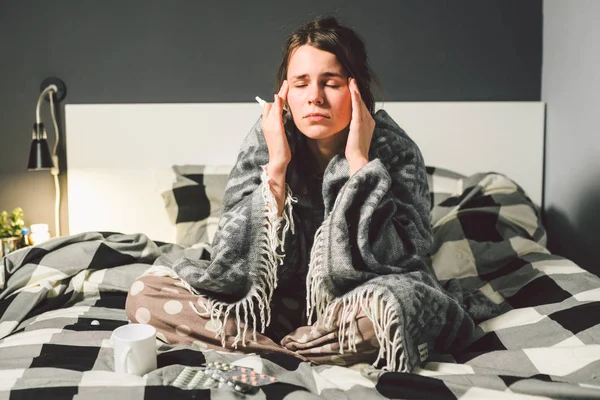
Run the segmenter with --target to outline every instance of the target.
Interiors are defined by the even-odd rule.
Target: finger
[[[287,80],[284,80],[280,89],[278,95],[283,101],[284,102],[286,101],[288,92],[289,90],[289,86]]]
[[[276,111],[280,116],[283,110],[283,101],[279,95],[275,93],[274,97],[273,108],[274,112]]]
[[[357,88],[356,82],[354,78],[350,78],[349,89],[351,94],[352,112],[352,118],[355,119],[359,117],[361,110],[361,102],[360,95]]]
[[[366,105],[363,100],[359,89],[355,79],[353,77],[352,79],[352,83],[353,88],[354,96],[356,99],[359,106],[359,108],[362,113],[366,113],[371,114],[368,110]]]
[[[364,105],[364,103],[362,99],[362,96],[359,89],[356,79],[352,78],[353,91],[358,101]]]
[[[286,104],[287,96],[287,95],[289,91],[289,85],[286,79],[282,84],[282,85],[278,94],[278,95],[281,99],[281,112],[283,112],[283,110]]]
[[[262,117],[263,121],[267,119],[270,111],[272,107],[272,104],[267,102],[267,103],[264,104],[262,111]]]

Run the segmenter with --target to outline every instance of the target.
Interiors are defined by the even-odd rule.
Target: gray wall
[[[25,208],[27,223],[46,222],[53,226],[54,186],[49,172],[26,172],[26,165],[30,142],[30,130],[35,118],[35,105],[41,81],[48,76],[60,76],[68,86],[67,103],[180,102],[252,102],[255,95],[267,96],[272,93],[274,77],[284,39],[298,23],[316,14],[333,13],[361,33],[368,45],[373,67],[383,82],[385,100],[429,101],[535,101],[541,98],[542,0],[381,0],[372,3],[328,0],[291,2],[268,0],[225,2],[208,1],[124,0],[85,1],[81,0],[3,0],[0,12],[0,209]],[[63,235],[67,224],[65,148],[61,146]],[[49,120],[46,106],[43,112],[49,125]]]
[[[598,116],[600,108],[600,27],[597,22],[600,15],[600,2],[596,0],[580,0],[574,1],[546,0],[544,4],[542,101],[547,102],[546,144],[546,180],[545,184],[546,214],[546,224],[550,233],[550,248],[556,252],[566,256],[594,273],[600,273],[597,251],[600,241],[599,227],[600,223],[600,142]]]

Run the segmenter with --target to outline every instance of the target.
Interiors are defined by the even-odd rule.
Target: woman
[[[278,75],[278,93],[271,104],[264,105],[261,118],[246,138],[227,184],[222,215],[209,260],[182,259],[171,268],[153,268],[132,285],[126,308],[130,321],[154,324],[165,342],[192,344],[216,350],[254,352],[269,350],[288,353],[315,363],[334,363],[345,365],[368,361],[390,370],[410,371],[433,351],[446,351],[466,344],[474,325],[458,303],[441,289],[428,268],[427,257],[433,240],[429,218],[430,199],[423,159],[416,145],[383,110],[374,114],[374,98],[371,92],[372,77],[364,44],[354,31],[341,25],[333,18],[320,18],[304,24],[287,41]]]

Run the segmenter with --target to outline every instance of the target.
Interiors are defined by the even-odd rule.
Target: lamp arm
[[[59,237],[61,233],[60,222],[60,203],[61,199],[60,184],[58,179],[59,169],[59,164],[58,160],[57,151],[59,140],[60,135],[59,134],[58,126],[56,118],[56,114],[54,104],[53,97],[52,95],[48,96],[50,101],[51,115],[53,122],[55,134],[56,138],[53,150],[52,157],[54,166],[50,171],[53,176],[55,185],[55,236]],[[53,85],[48,86],[50,87],[54,86],[55,89],[57,87]]]
[[[56,93],[58,90],[57,86],[53,84],[52,84],[48,86],[41,92],[37,102],[36,113],[36,123],[40,123],[41,122],[40,115],[40,111],[41,103],[45,96],[47,94],[52,91]],[[52,99],[52,96],[49,97]]]
[[[52,174],[54,179],[55,187],[55,236],[58,237],[61,235],[60,218],[60,201],[61,199],[60,186],[57,174]],[[55,160],[56,164],[58,163]]]
[[[58,175],[58,168],[57,151],[59,140],[60,135],[59,134],[58,126],[56,118],[56,114],[53,100],[53,96],[50,96],[50,100],[51,114],[53,122],[55,134],[56,138],[52,154],[55,159],[54,161],[55,163],[56,172]]]
[[[55,107],[54,102],[55,100],[59,102],[65,97],[66,91],[66,87],[60,78],[49,78],[42,82],[42,90],[38,98],[36,109],[36,124],[33,131],[44,131],[44,140],[45,138],[45,131],[42,127],[40,113],[41,104],[45,96],[49,94],[49,99],[51,110],[51,115],[53,122],[55,134],[56,138],[52,154],[52,167],[50,171],[55,184],[55,223],[56,237],[60,237],[60,202],[61,198],[60,187],[60,183],[58,178],[59,172],[59,164],[57,152],[60,136]]]

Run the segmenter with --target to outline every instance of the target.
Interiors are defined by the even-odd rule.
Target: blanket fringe
[[[309,268],[306,280],[306,304],[307,320],[308,324],[312,324],[313,314],[317,317],[324,314],[328,305],[334,298],[326,290],[322,290],[324,285],[323,280],[326,272],[323,267],[323,258],[325,253],[323,233],[329,226],[330,222],[330,218],[326,218],[316,232],[310,255]]]
[[[406,356],[404,351],[403,342],[402,331],[399,317],[390,302],[385,299],[385,292],[379,291],[366,296],[362,305],[362,309],[373,324],[376,337],[380,346],[379,354],[373,365],[375,367],[380,359],[385,359],[386,365],[381,369],[390,371],[409,372]]]
[[[381,359],[385,359],[385,366],[381,369],[391,371],[409,372],[404,351],[400,320],[390,301],[386,299],[389,294],[387,289],[375,288],[367,286],[360,286],[342,297],[335,299],[325,286],[324,281],[327,271],[324,265],[324,254],[325,249],[324,236],[330,226],[330,218],[326,218],[321,227],[317,230],[310,258],[309,269],[306,282],[307,288],[307,313],[308,323],[312,324],[313,316],[321,320],[326,329],[332,329],[334,322],[338,322],[338,339],[340,347],[340,353],[344,354],[344,347],[349,351],[356,352],[357,334],[357,316],[362,310],[373,324],[375,335],[379,344],[379,353],[372,366],[376,366]],[[313,331],[317,329],[317,324],[314,324]]]
[[[338,340],[340,348],[340,354],[343,354],[345,349],[352,352],[357,352],[356,344],[358,340],[357,318],[361,310],[373,324],[375,336],[379,344],[379,352],[372,366],[376,366],[381,359],[386,360],[382,370],[390,371],[409,372],[404,351],[399,318],[391,303],[386,300],[386,291],[364,287],[359,287],[341,298],[337,299],[329,304],[327,312],[324,318],[324,324],[330,330],[336,321],[338,325]]]
[[[271,311],[270,306],[272,297],[277,284],[277,267],[283,263],[285,255],[284,248],[287,231],[295,232],[295,228],[292,213],[292,204],[298,201],[292,196],[291,189],[286,184],[286,196],[281,217],[277,218],[278,210],[277,203],[270,187],[270,180],[266,172],[266,166],[263,166],[263,171],[261,175],[264,204],[265,223],[261,232],[262,236],[259,246],[261,256],[258,278],[258,282],[254,282],[253,287],[244,298],[234,303],[229,303],[207,299],[208,304],[204,306],[207,312],[201,313],[191,302],[190,305],[196,314],[205,317],[209,313],[212,325],[218,328],[214,337],[221,337],[221,343],[224,348],[226,343],[225,323],[233,311],[236,321],[237,333],[233,340],[232,347],[236,349],[240,341],[242,346],[246,346],[246,339],[248,332],[248,325],[252,325],[252,340],[256,341],[257,317],[254,307],[257,304],[260,318],[260,331],[264,334],[266,327],[270,325]],[[180,280],[183,287],[193,294],[198,295],[198,291],[182,279],[171,269],[166,267],[155,266],[150,269],[156,274],[170,276]],[[277,249],[281,249],[281,253],[277,253]]]
[[[210,300],[208,307],[211,317],[211,322],[219,327],[215,337],[221,336],[223,348],[226,342],[225,323],[232,311],[235,313],[237,333],[233,340],[232,347],[236,349],[239,342],[246,347],[247,330],[250,316],[252,320],[252,340],[256,341],[257,317],[254,309],[255,303],[258,307],[260,318],[260,332],[264,334],[266,327],[271,323],[271,301],[274,291],[277,286],[277,267],[283,263],[285,256],[284,248],[287,231],[294,233],[295,229],[292,214],[292,204],[298,201],[292,196],[290,187],[286,185],[286,194],[282,216],[278,218],[278,209],[277,202],[270,188],[270,179],[267,174],[265,164],[261,176],[265,218],[260,245],[261,259],[259,269],[259,281],[255,283],[252,289],[245,298],[235,303],[228,303]],[[281,253],[277,253],[277,249],[281,249]],[[281,227],[281,235],[278,234]]]

